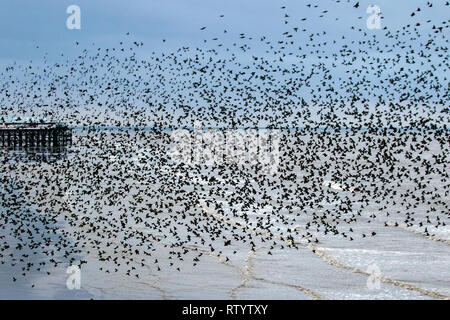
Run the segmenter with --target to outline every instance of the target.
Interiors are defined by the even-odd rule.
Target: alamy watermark
[[[66,13],[71,15],[66,19],[66,27],[70,30],[77,29],[77,30],[81,29],[81,10],[79,6],[75,5],[71,5],[67,7],[66,12]]]
[[[264,173],[269,174],[277,173],[280,159],[280,147],[281,133],[279,130],[265,129],[203,129],[200,125],[195,125],[193,130],[176,130],[171,133],[172,146],[170,152],[170,157],[176,164],[201,165],[211,166],[225,164],[235,164],[245,166],[255,166]]]
[[[370,290],[379,290],[381,287],[381,283],[380,279],[381,275],[381,271],[377,264],[372,264],[370,265],[369,265],[366,271],[366,272],[370,274],[369,278],[367,280],[367,288]]]
[[[67,268],[66,273],[71,275],[67,278],[66,283],[66,285],[69,290],[80,290],[81,288],[81,270],[79,266],[75,265],[72,265]]]
[[[371,14],[368,18],[366,22],[367,28],[371,30],[377,29],[381,29],[381,10],[379,6],[374,5],[370,5],[367,9],[366,12],[367,14]]]

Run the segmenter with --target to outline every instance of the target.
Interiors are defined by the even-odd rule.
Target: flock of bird
[[[391,220],[413,227],[428,235],[447,225],[450,211],[448,169],[450,149],[448,127],[449,83],[447,78],[449,65],[447,33],[450,21],[432,21],[433,10],[448,10],[448,1],[432,1],[410,14],[408,24],[395,30],[386,27],[373,33],[361,26],[350,26],[346,36],[328,35],[326,31],[310,30],[307,19],[314,14],[324,21],[333,13],[317,4],[305,4],[309,16],[294,22],[287,6],[280,7],[285,32],[275,39],[262,35],[238,34],[235,42],[228,47],[219,35],[205,40],[202,47],[182,47],[175,51],[139,58],[139,51],[145,43],[133,40],[129,34],[115,47],[80,49],[79,56],[54,63],[46,56],[37,64],[13,64],[0,74],[0,114],[42,117],[63,121],[76,127],[74,141],[65,158],[52,162],[29,161],[20,154],[3,149],[1,168],[0,263],[20,268],[20,273],[12,275],[12,281],[37,271],[51,273],[51,268],[74,263],[83,265],[94,258],[104,273],[121,273],[137,279],[148,268],[155,273],[167,269],[178,271],[195,266],[210,253],[229,261],[244,247],[272,254],[274,250],[297,247],[303,243],[319,243],[334,236],[353,242],[376,236],[375,230],[357,230],[356,223],[387,223]],[[176,163],[170,158],[171,132],[177,129],[190,129],[196,123],[217,130],[239,130],[267,128],[280,133],[279,166],[276,172],[267,175],[257,164],[240,164],[224,161],[214,165]],[[333,0],[334,4],[359,11],[359,2]],[[232,37],[231,31],[224,30],[222,37]],[[206,34],[209,26],[199,26],[200,31]]]

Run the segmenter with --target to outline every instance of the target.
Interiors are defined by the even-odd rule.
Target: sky
[[[64,65],[76,64],[82,70],[79,57],[86,48],[90,58],[100,49],[120,47],[119,43],[124,42],[128,50],[131,46],[140,61],[154,62],[155,55],[172,53],[183,47],[190,47],[189,54],[200,48],[204,52],[214,48],[220,57],[229,58],[229,54],[236,54],[245,65],[251,64],[254,56],[263,57],[274,68],[282,64],[288,68],[306,67],[305,73],[309,74],[319,63],[324,63],[334,76],[352,77],[347,71],[364,70],[364,57],[393,58],[399,53],[402,57],[397,64],[391,59],[387,68],[383,68],[383,78],[398,74],[400,68],[429,70],[431,64],[445,61],[440,55],[444,50],[427,49],[433,62],[420,65],[406,62],[408,56],[416,56],[433,34],[432,25],[442,26],[449,21],[450,6],[445,6],[446,0],[433,0],[431,9],[425,0],[136,0],[129,1],[107,0],[0,0],[0,86],[11,88],[11,80],[7,78],[8,66],[16,64],[15,75],[19,80],[14,85],[19,95],[5,97],[4,90],[0,90],[0,101],[6,105],[29,104],[59,104],[52,95],[42,101],[34,101],[33,95],[25,97],[26,93],[33,91],[30,72],[43,72],[40,83],[53,80],[44,69],[59,62],[70,61]],[[363,82],[369,83],[364,90],[374,97],[386,94],[385,85],[375,89],[371,84],[378,85],[377,64],[369,67],[370,71],[364,73],[364,80],[355,77],[346,83]],[[66,21],[71,15],[65,11],[72,5],[79,6],[81,14],[81,26],[80,30],[67,28]],[[372,14],[367,12],[368,6],[378,6],[381,11],[381,29],[369,29],[366,22]],[[434,69],[434,75],[440,78],[440,93],[444,92],[448,86],[446,65]],[[293,40],[296,44],[274,53],[269,51],[262,36],[279,48],[279,41]],[[170,83],[183,80],[178,74],[166,75],[167,80],[163,92],[171,92]],[[188,97],[192,91],[199,93],[184,83],[176,88],[177,93]],[[448,46],[445,30],[436,36],[440,42],[432,47]],[[398,40],[388,36],[389,32],[394,34],[407,24],[412,24],[407,33],[401,32]],[[291,78],[278,71],[274,76],[279,82],[280,87]],[[344,48],[350,48],[354,51],[348,58],[349,64],[342,63],[346,58],[338,52]],[[322,81],[319,67],[319,71],[311,81],[314,88],[320,88]],[[313,94],[306,86],[298,97],[310,99]],[[417,29],[422,35],[411,41],[415,23],[422,24]],[[96,77],[111,76],[105,69],[98,68]],[[106,103],[110,97],[96,95],[96,103]],[[67,82],[75,90],[79,80],[75,77]],[[389,45],[389,50],[381,53],[377,48]],[[402,84],[396,83],[397,96],[404,94],[399,89]],[[249,45],[251,50],[239,50],[240,45]],[[58,68],[59,77],[68,70]],[[436,89],[426,88],[427,93],[434,94]],[[340,60],[329,58],[334,54],[340,55]],[[283,62],[279,63],[280,54],[294,54],[283,56]],[[374,46],[370,40],[374,36],[378,44]],[[133,42],[145,44],[141,46],[133,46]],[[294,37],[287,39],[286,31]],[[297,56],[307,52],[304,59]],[[342,90],[343,95],[354,93]],[[31,65],[39,67],[28,71]],[[191,76],[187,83],[195,80]],[[96,84],[91,90],[99,89]],[[416,53],[410,54],[411,47]],[[317,49],[321,52],[310,54]],[[252,85],[259,83],[253,79]],[[113,55],[120,54],[118,49]],[[354,52],[363,52],[359,56]],[[340,61],[334,66],[334,61]]]
[[[383,30],[367,30],[366,21],[369,16],[365,11],[369,5],[378,5],[383,13],[382,26],[394,29],[409,22],[411,11],[419,7],[426,8],[424,0],[374,0],[368,1],[342,0],[338,3],[334,0],[191,0],[136,0],[130,1],[104,0],[0,0],[0,60],[3,64],[13,61],[25,61],[41,58],[46,52],[50,56],[56,56],[62,53],[69,54],[75,50],[73,44],[77,41],[84,47],[93,43],[103,46],[115,45],[128,31],[132,38],[144,42],[141,52],[144,56],[154,51],[172,51],[183,46],[207,46],[213,44],[211,39],[218,36],[225,46],[230,45],[236,41],[241,32],[256,37],[266,36],[272,39],[280,38],[282,33],[287,29],[284,23],[284,12],[279,8],[286,5],[289,16],[289,25],[297,24],[301,27],[305,26],[311,32],[326,30],[330,39],[346,34],[349,39],[359,39],[359,34],[350,30],[352,26],[380,36]],[[81,12],[81,30],[69,30],[66,26],[66,21],[69,16],[65,11],[69,5],[79,5]],[[447,21],[449,11],[437,10],[429,11],[423,10],[423,21],[431,17],[437,21]],[[304,6],[309,3],[320,7],[309,9]],[[324,9],[328,11],[323,19],[318,17]],[[308,18],[307,22],[301,24],[299,19]],[[357,9],[352,6],[357,2],[361,3]],[[199,29],[206,26],[205,30]],[[440,0],[432,2],[444,2]]]

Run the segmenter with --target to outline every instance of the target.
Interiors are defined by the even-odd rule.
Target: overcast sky
[[[212,46],[212,38],[219,37],[224,46],[230,45],[238,39],[240,32],[255,37],[266,36],[273,40],[280,38],[283,32],[296,26],[307,29],[309,33],[326,30],[331,38],[346,35],[350,38],[358,39],[358,34],[351,32],[350,27],[364,28],[367,32],[381,35],[383,30],[367,30],[366,21],[369,16],[366,12],[367,7],[372,4],[377,5],[381,8],[383,17],[382,24],[393,30],[411,21],[410,13],[419,6],[423,8],[421,20],[425,21],[430,18],[440,22],[448,19],[448,11],[427,9],[424,0],[384,0],[360,1],[360,8],[354,8],[355,0],[342,0],[338,3],[334,0],[294,0],[290,1],[270,0],[134,0],[130,1],[104,0],[0,0],[0,58],[3,63],[41,58],[46,51],[50,56],[73,51],[75,41],[86,47],[94,42],[102,46],[113,46],[124,37],[125,33],[130,32],[130,36],[145,43],[140,52],[144,55],[153,51],[171,51],[182,46]],[[81,8],[81,30],[70,30],[66,28],[67,7],[74,4]],[[284,13],[280,8],[285,5],[289,17],[289,26],[284,25]],[[318,4],[318,8],[306,8],[307,3]],[[323,18],[318,17],[324,10],[328,11]],[[305,22],[300,22],[304,17],[309,19]],[[206,30],[199,30],[206,25]],[[205,45],[204,39],[209,40]]]

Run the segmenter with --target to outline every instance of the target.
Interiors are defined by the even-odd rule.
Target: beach
[[[446,299],[450,298],[449,263],[450,227],[435,224],[443,221],[448,225],[448,213],[441,214],[449,204],[448,179],[442,175],[448,162],[448,133],[407,132],[398,134],[364,133],[283,132],[278,151],[279,169],[262,175],[257,166],[223,161],[218,164],[184,164],[172,157],[173,143],[170,132],[113,130],[93,131],[75,130],[73,145],[64,159],[49,163],[19,159],[7,154],[3,167],[14,161],[18,166],[4,173],[1,238],[10,245],[2,250],[2,264],[0,268],[0,298],[51,299],[414,299]],[[66,269],[71,265],[79,265],[81,260],[81,289],[68,290]],[[417,206],[415,191],[420,190],[431,194]],[[434,169],[416,168],[417,157],[429,163]],[[415,218],[405,220],[405,211]],[[36,270],[40,262],[47,262],[40,270]],[[384,162],[376,158],[385,154]],[[17,249],[18,242],[27,246]]]

